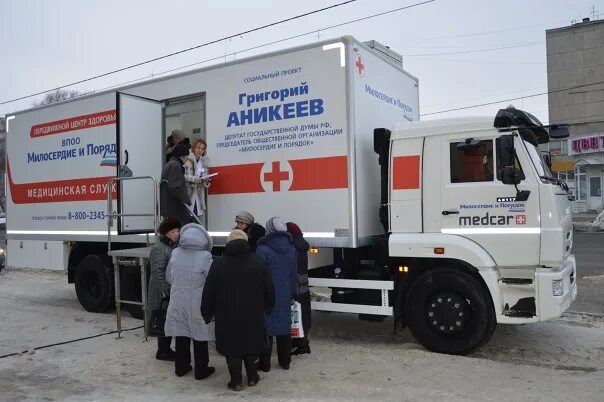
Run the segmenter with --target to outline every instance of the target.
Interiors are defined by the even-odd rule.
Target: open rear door
[[[163,153],[163,102],[117,92],[117,125],[118,177],[125,177],[130,176],[134,177],[151,176],[158,182],[161,176]],[[154,217],[157,201],[155,197],[155,185],[151,179],[134,179],[120,181],[118,188],[118,214],[147,214],[151,216],[123,216],[118,219],[118,234],[151,233],[155,231],[154,224]]]

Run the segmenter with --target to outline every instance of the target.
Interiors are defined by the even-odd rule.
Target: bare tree
[[[71,91],[60,89],[55,90],[55,91],[45,94],[41,101],[34,101],[33,106],[37,107],[54,103],[58,102],[77,97],[83,95],[78,91],[73,90]]]

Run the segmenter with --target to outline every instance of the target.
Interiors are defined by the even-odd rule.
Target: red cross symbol
[[[365,65],[364,65],[362,57],[359,55],[358,54],[355,61],[355,65],[357,68],[359,75],[362,75],[365,69]]]
[[[526,215],[516,215],[516,224],[526,224]]]
[[[273,187],[273,191],[280,191],[280,187],[281,181],[289,180],[289,171],[280,171],[280,162],[272,162],[272,171],[270,172],[264,173],[264,182],[272,182]]]

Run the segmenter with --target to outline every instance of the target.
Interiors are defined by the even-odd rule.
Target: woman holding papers
[[[198,217],[202,223],[206,207],[205,201],[207,188],[211,185],[208,168],[208,157],[205,155],[207,147],[206,141],[202,139],[197,139],[193,141],[188,160],[184,163],[185,173],[185,178],[187,185],[188,195],[191,201],[191,209]]]

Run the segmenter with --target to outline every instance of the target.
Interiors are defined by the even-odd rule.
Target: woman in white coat
[[[212,239],[204,228],[197,224],[188,224],[181,228],[179,246],[172,253],[166,272],[166,278],[170,285],[170,300],[166,316],[165,329],[165,335],[175,337],[175,374],[180,377],[188,373],[191,369],[190,343],[192,338],[194,344],[195,378],[199,380],[207,377],[214,373],[215,367],[208,367],[209,358],[208,353],[208,341],[214,341],[214,323],[206,324],[203,319],[200,311],[203,289],[212,261],[211,251],[212,247]]]
[[[201,178],[208,175],[208,158],[206,154],[207,143],[202,139],[196,139],[193,142],[189,156],[184,164],[185,172],[185,179],[187,186],[188,195],[191,201],[191,208],[198,217],[201,222],[205,222],[203,216],[207,207],[205,202],[207,189],[211,183],[211,179],[207,178],[205,179]]]

